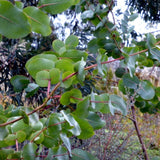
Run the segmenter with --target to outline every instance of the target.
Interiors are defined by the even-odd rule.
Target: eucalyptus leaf
[[[73,134],[77,136],[80,135],[81,131],[81,129],[79,125],[72,115],[71,114],[67,114],[66,112],[62,110],[61,112],[65,120],[69,123],[71,127],[75,127],[69,130],[69,131]]]
[[[23,12],[18,8],[17,8],[11,3],[7,1],[0,1],[0,33],[8,38],[17,39],[17,38],[21,38],[26,36],[31,32],[31,28],[27,18]]]
[[[72,150],[72,160],[98,160],[96,157],[88,152],[85,151],[81,149],[76,149]]]
[[[41,87],[47,87],[48,85],[49,80],[50,82],[50,75],[48,71],[42,70],[44,71],[41,71],[37,72],[35,79],[37,84]]]
[[[29,22],[31,26],[32,31],[36,32],[37,33],[42,34],[43,36],[47,36],[52,33],[50,32],[53,30],[51,30],[49,17],[43,12],[39,9],[37,7],[29,6],[30,7],[26,7],[23,11],[27,16],[29,20]]]
[[[70,6],[75,4],[76,3],[72,0],[40,0],[39,3],[39,8],[41,8],[41,9],[46,11],[47,12],[51,14],[55,14],[60,13],[64,11],[70,7]]]
[[[68,37],[67,38],[65,41],[65,45],[67,49],[75,49],[79,43],[79,41],[78,37],[74,35],[71,35]]]
[[[23,153],[22,153],[24,160],[35,160],[36,156],[36,152],[37,146],[35,143],[29,143],[25,145],[23,149]]]
[[[26,88],[29,83],[29,79],[27,77],[20,75],[15,75],[17,76],[13,76],[10,81],[11,81],[11,83],[13,86],[15,91],[18,92],[19,92]]]
[[[116,95],[110,95],[109,100],[109,106],[111,114],[114,115],[115,111],[115,110],[119,111],[124,115],[128,114],[127,113],[127,106],[124,100],[120,97]]]
[[[137,92],[138,92],[138,93],[143,99],[147,100],[151,100],[155,95],[155,91],[152,86],[152,84],[148,81],[141,81],[140,85],[138,86],[140,86]]]
[[[62,133],[60,135],[61,139],[66,147],[70,155],[71,156],[72,156],[71,151],[71,144],[69,139],[66,134]]]

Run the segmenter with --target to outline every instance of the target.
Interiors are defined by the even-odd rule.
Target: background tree
[[[147,34],[145,39],[140,42],[135,39],[129,41],[134,28],[129,25],[137,16],[133,9],[129,9],[124,13],[124,17],[118,27],[116,24],[112,10],[114,6],[113,1],[95,0],[96,1],[75,0],[53,0],[27,1],[23,2],[15,1],[10,2],[3,0],[0,3],[0,33],[2,36],[2,58],[1,62],[2,76],[2,83],[6,84],[5,92],[14,98],[18,95],[24,95],[25,98],[41,97],[39,103],[23,105],[21,96],[15,105],[9,104],[0,106],[0,130],[2,134],[0,136],[0,159],[64,159],[98,159],[92,154],[81,149],[75,145],[75,141],[79,141],[82,147],[84,140],[91,138],[95,132],[107,125],[106,122],[110,118],[110,114],[117,115],[127,118],[133,123],[140,144],[142,148],[142,154],[146,160],[149,158],[146,147],[137,122],[136,113],[136,106],[143,112],[147,112],[153,114],[159,112],[159,87],[153,84],[147,79],[141,79],[136,73],[136,69],[140,67],[142,68],[159,66],[159,42],[152,34]],[[81,21],[78,26],[77,20],[70,27],[71,35],[60,40],[55,38],[53,31],[54,17],[63,12],[68,16],[72,15],[76,17],[76,13],[81,14]],[[104,144],[105,148],[100,158],[105,159],[112,157],[114,155],[107,156],[109,152],[107,148],[113,135],[111,135],[109,141]],[[119,128],[113,127],[108,123],[110,133],[116,133],[115,130],[119,132]],[[117,61],[117,66],[111,67],[107,64],[111,64]],[[118,154],[123,145],[118,143]],[[109,12],[113,17],[113,23],[109,19]],[[6,149],[9,147],[15,145],[15,149]],[[80,35],[79,29],[85,33]],[[6,95],[2,91],[1,98]],[[6,58],[10,61],[6,63]],[[87,34],[91,34],[90,38]],[[11,55],[11,59],[7,58]],[[69,7],[71,9],[66,11]]]

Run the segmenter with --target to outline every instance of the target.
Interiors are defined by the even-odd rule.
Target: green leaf
[[[10,149],[2,149],[4,150],[0,150],[0,159],[2,160],[6,160],[9,155],[14,153],[14,150]]]
[[[88,119],[83,119],[79,118],[76,116],[74,116],[75,119],[78,123],[80,127],[81,131],[80,135],[77,137],[80,139],[87,139],[93,136],[94,135],[94,131],[92,126],[91,126],[87,120]]]
[[[55,147],[51,149],[50,148],[47,156],[45,159],[45,160],[49,160],[53,159],[53,157],[57,159],[58,160],[69,160],[68,153],[67,149],[65,147],[61,146],[57,146]]]
[[[50,75],[48,71],[42,70],[44,71],[41,71],[37,72],[36,77],[35,79],[37,84],[41,87],[47,87],[48,85],[48,83],[50,79]]]
[[[59,142],[59,137],[57,136],[53,136],[48,133],[48,131],[44,131],[43,133],[44,135],[44,139],[42,143],[45,147],[50,148],[54,146],[57,146]]]
[[[123,77],[123,84],[127,87],[133,89],[137,89],[140,82],[138,78],[139,77],[134,76],[132,77],[131,78],[129,74],[125,74]]]
[[[34,56],[28,60],[26,64],[26,68],[31,64],[33,60],[38,59],[45,59],[50,60],[56,62],[57,61],[57,57],[53,54],[49,54],[48,52],[44,52],[41,54],[37,54],[39,55]],[[55,52],[50,52],[53,53]]]
[[[75,127],[69,130],[69,131],[76,136],[80,135],[81,129],[79,125],[72,115],[71,114],[67,114],[66,112],[62,110],[61,112],[65,120],[69,123],[71,127]]]
[[[135,53],[139,51],[139,48],[137,47],[124,47],[123,50],[124,54],[123,52],[123,56],[125,53],[126,59],[125,58],[126,63],[125,61],[127,67],[129,70],[130,75],[132,78],[135,72],[135,67],[136,61],[138,57],[138,55],[130,56],[128,55],[133,55],[131,54]]]
[[[24,141],[25,141],[26,137],[26,133],[23,131],[19,131],[17,132],[16,133],[16,138],[20,144],[21,143]]]
[[[79,102],[82,98],[82,94],[80,90],[75,88],[71,90],[70,91],[71,95],[70,100],[71,103],[75,103]]]
[[[23,119],[21,120],[20,120],[16,122],[11,125],[11,129],[12,133],[16,133],[17,131],[22,130],[28,127],[29,126],[25,123],[24,123]],[[14,117],[9,119],[8,118],[8,122],[12,120],[14,120],[20,117]]]
[[[52,43],[52,46],[54,50],[58,53],[60,54],[58,55],[60,55],[66,51],[66,48],[64,42],[61,42],[63,41],[56,39],[58,40],[54,40]]]
[[[31,26],[32,31],[36,32],[37,33],[44,35],[42,36],[46,36],[50,35],[52,30],[51,31],[50,22],[48,15],[47,15],[39,9],[36,7],[30,6],[28,7],[27,7],[23,10],[26,14],[29,20],[29,22]]]
[[[138,13],[134,13],[129,17],[129,21],[133,21],[138,17]]]
[[[8,129],[7,131],[6,127],[0,127],[0,140],[3,140],[8,134]]]
[[[158,48],[153,48],[151,49],[150,50],[151,55],[152,53],[152,58],[158,60],[160,63],[160,49]]]
[[[25,124],[29,124],[29,117],[25,112],[21,110],[20,113],[23,118],[23,121]]]
[[[69,49],[75,49],[79,43],[79,41],[78,37],[74,35],[71,35],[66,39],[65,44],[66,48]]]
[[[16,135],[14,134],[10,134],[4,139],[5,141],[5,143],[11,146],[16,144]]]
[[[40,121],[36,122],[38,123],[32,123],[31,125],[33,130],[37,131],[42,129],[43,127],[43,123]]]
[[[95,101],[99,101],[98,100],[102,103],[95,103],[95,110],[93,111],[97,111],[95,112],[99,111],[103,113],[110,113],[109,108],[109,104],[108,106],[109,100],[109,94],[105,93],[104,94],[98,95],[95,96]],[[98,96],[100,99],[97,99]]]
[[[23,90],[25,88],[26,88],[29,83],[29,79],[27,77],[20,75],[15,75],[17,76],[13,76],[10,81],[11,81],[12,86],[13,84],[14,90],[14,91],[19,92]]]
[[[86,118],[88,116],[89,110],[88,111],[89,105],[89,97],[85,97],[87,98],[84,98],[84,100],[79,102],[77,105],[77,107],[75,111],[74,110],[73,114],[80,118]]]
[[[17,1],[15,1],[15,6],[20,9],[23,10],[24,6],[24,3]]]
[[[36,152],[37,146],[35,143],[29,143],[25,145],[23,149],[23,154],[22,152],[24,160],[35,160],[36,156]]]
[[[82,56],[84,60],[86,60],[88,55],[87,53],[79,50],[74,49],[70,49],[68,50],[61,55],[61,57],[68,58],[74,61],[75,62],[80,61],[82,58]]]
[[[48,131],[51,136],[58,136],[62,128],[60,123],[60,119],[59,119],[57,114],[55,112],[53,115],[52,113],[48,120],[47,124],[48,128]]]
[[[74,77],[70,77],[72,78],[68,78],[67,80],[63,81],[63,82],[62,84],[61,82],[61,87],[68,88],[71,86],[73,81]],[[66,71],[68,72],[64,72],[62,76],[62,78],[63,80],[68,76],[72,74],[72,72],[70,71]]]
[[[68,71],[74,72],[74,67],[72,61],[65,59],[60,59],[62,60],[57,61],[55,65],[55,67],[59,69],[63,72]]]
[[[31,31],[31,29],[26,16],[25,15],[19,8],[17,8],[10,3],[11,2],[5,1],[0,1],[0,34],[4,35],[5,37],[14,39],[19,38],[21,38],[27,36]]]
[[[26,68],[31,76],[35,79],[36,77],[37,72],[44,70],[49,70],[55,67],[55,62],[54,62],[51,60],[43,58],[33,58],[35,59],[30,59],[26,64]]]
[[[37,90],[38,92],[39,87],[40,86],[34,83],[29,83],[27,87],[28,88],[25,88],[26,93],[27,91],[26,97],[30,97],[34,95],[35,93],[36,95]]]
[[[42,133],[40,133],[41,131],[36,131],[36,132],[32,133],[32,135],[30,137],[31,142],[34,139],[34,141],[36,144],[41,144],[43,141],[44,140],[44,135],[43,132]],[[40,134],[39,133],[40,133]]]
[[[89,52],[94,54],[97,53],[98,53],[98,49],[101,47],[98,45],[98,40],[96,39],[92,39],[88,44],[88,48]]]
[[[154,48],[155,42],[156,44],[156,39],[154,37],[151,33],[148,33],[146,37],[147,39],[146,45],[149,49],[150,50],[153,46]]]
[[[78,74],[77,77],[80,82],[83,82],[85,78],[85,76],[86,70],[85,72],[84,68],[86,64],[86,61],[83,60],[83,56],[80,62],[79,60],[76,64],[75,62],[75,68],[74,66],[76,73],[78,70]]]
[[[128,114],[127,113],[127,107],[125,101],[120,97],[116,95],[110,95],[109,100],[109,106],[111,114],[114,115],[115,111],[115,110],[119,111],[124,115]]]
[[[76,149],[72,150],[72,160],[98,160],[96,157],[88,152],[85,151],[81,149]]]
[[[63,105],[69,105],[70,103],[70,98],[72,95],[70,91],[66,91],[68,92],[63,93],[60,99],[60,103]]]
[[[72,156],[71,153],[71,144],[69,139],[66,134],[62,133],[60,135],[61,139],[66,147],[70,155],[71,156]]]
[[[91,10],[87,10],[85,11],[81,14],[81,18],[84,19],[89,19],[94,17],[94,12]]]
[[[70,6],[75,4],[76,3],[72,0],[40,0],[39,3],[39,8],[41,8],[47,12],[53,14],[61,13],[62,12],[69,8]]]
[[[87,118],[87,119],[89,123],[93,128],[95,130],[100,129],[105,126],[106,122],[105,124],[105,121],[100,118],[97,114],[93,112],[89,112],[89,114]]]
[[[82,98],[82,94],[80,90],[76,89],[72,89],[72,90],[66,92],[62,94],[62,97],[61,95],[60,101],[62,105],[69,105],[71,103],[76,103],[80,101],[78,100]]]
[[[138,88],[137,92],[143,99],[147,100],[151,100],[155,95],[155,91],[152,86],[152,84],[148,81],[142,81],[141,83],[140,81],[139,90]]]
[[[59,82],[60,80],[60,70],[56,68],[54,68],[50,70],[49,73],[51,81],[51,84],[55,84]]]
[[[122,78],[122,76],[126,73],[126,69],[122,67],[118,67],[115,72],[115,74],[118,78]]]

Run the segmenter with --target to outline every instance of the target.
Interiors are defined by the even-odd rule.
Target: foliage
[[[147,80],[143,80],[136,76],[136,68],[140,66],[143,67],[148,66],[148,63],[159,66],[159,42],[150,34],[146,34],[146,41],[138,42],[126,43],[127,39],[132,31],[132,28],[128,28],[128,23],[136,17],[133,12],[126,11],[122,23],[121,28],[117,29],[115,24],[109,21],[107,17],[113,6],[112,0],[105,3],[105,1],[93,2],[81,0],[40,0],[36,6],[24,6],[23,2],[16,1],[12,4],[10,1],[0,0],[0,34],[4,37],[11,39],[25,39],[30,34],[36,35],[49,36],[52,31],[50,23],[49,15],[58,14],[72,6],[75,11],[81,13],[81,17],[84,23],[90,22],[94,28],[92,31],[93,36],[88,44],[88,48],[84,51],[78,49],[79,40],[77,36],[71,35],[63,41],[57,39],[52,42],[52,50],[46,50],[30,58],[25,64],[26,74],[24,75],[17,74],[10,79],[12,85],[15,92],[20,93],[24,92],[28,98],[38,92],[40,88],[45,88],[46,93],[41,105],[37,106],[16,106],[12,104],[7,106],[0,106],[0,155],[1,159],[39,159],[37,158],[52,159],[97,159],[91,153],[75,148],[73,150],[70,140],[75,137],[79,139],[87,139],[93,136],[96,130],[101,129],[106,123],[101,117],[102,114],[117,113],[126,116],[128,111],[132,112],[132,121],[135,126],[140,143],[141,142],[145,160],[148,157],[137,124],[135,113],[135,106],[139,108],[143,112],[155,113],[159,111],[159,95],[158,88]],[[119,67],[114,74],[119,78],[118,87],[119,93],[107,92],[103,90],[98,91],[91,85],[93,79],[100,79],[105,83],[107,78],[112,79],[106,64],[120,60]],[[86,86],[87,80],[90,81],[90,90],[85,95],[82,89]],[[4,148],[16,145],[16,150]],[[23,150],[19,151],[19,144],[24,144]],[[96,63],[88,63],[92,56]],[[49,149],[47,153],[43,152],[45,148]],[[113,60],[109,59],[112,56]]]

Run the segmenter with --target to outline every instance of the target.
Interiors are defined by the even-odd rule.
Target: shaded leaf
[[[93,128],[95,130],[100,129],[105,126],[106,122],[105,124],[105,121],[100,118],[97,114],[93,112],[89,112],[89,114],[87,118],[87,119],[89,123]]]
[[[111,114],[114,115],[115,111],[115,110],[119,111],[124,115],[128,114],[127,113],[127,107],[125,101],[120,97],[116,95],[110,95],[109,100],[109,106]]]
[[[23,154],[22,152],[24,160],[35,160],[36,156],[36,152],[37,146],[35,143],[29,143],[25,145],[23,149]]]
[[[29,83],[29,79],[27,77],[20,75],[15,75],[17,76],[13,76],[10,81],[11,81],[12,86],[13,84],[14,90],[14,91],[19,92],[23,90],[25,88],[26,88]]]
[[[131,78],[129,74],[125,74],[123,77],[123,84],[127,87],[133,89],[137,89],[140,82],[138,78],[139,77],[134,76],[132,77]]]
[[[72,160],[98,160],[95,156],[81,149],[76,149],[72,150]]]
[[[155,91],[152,86],[152,84],[148,81],[144,81],[140,82],[140,83],[139,87],[140,86],[137,92],[138,92],[138,93],[143,99],[148,100],[152,99],[155,95]]]

